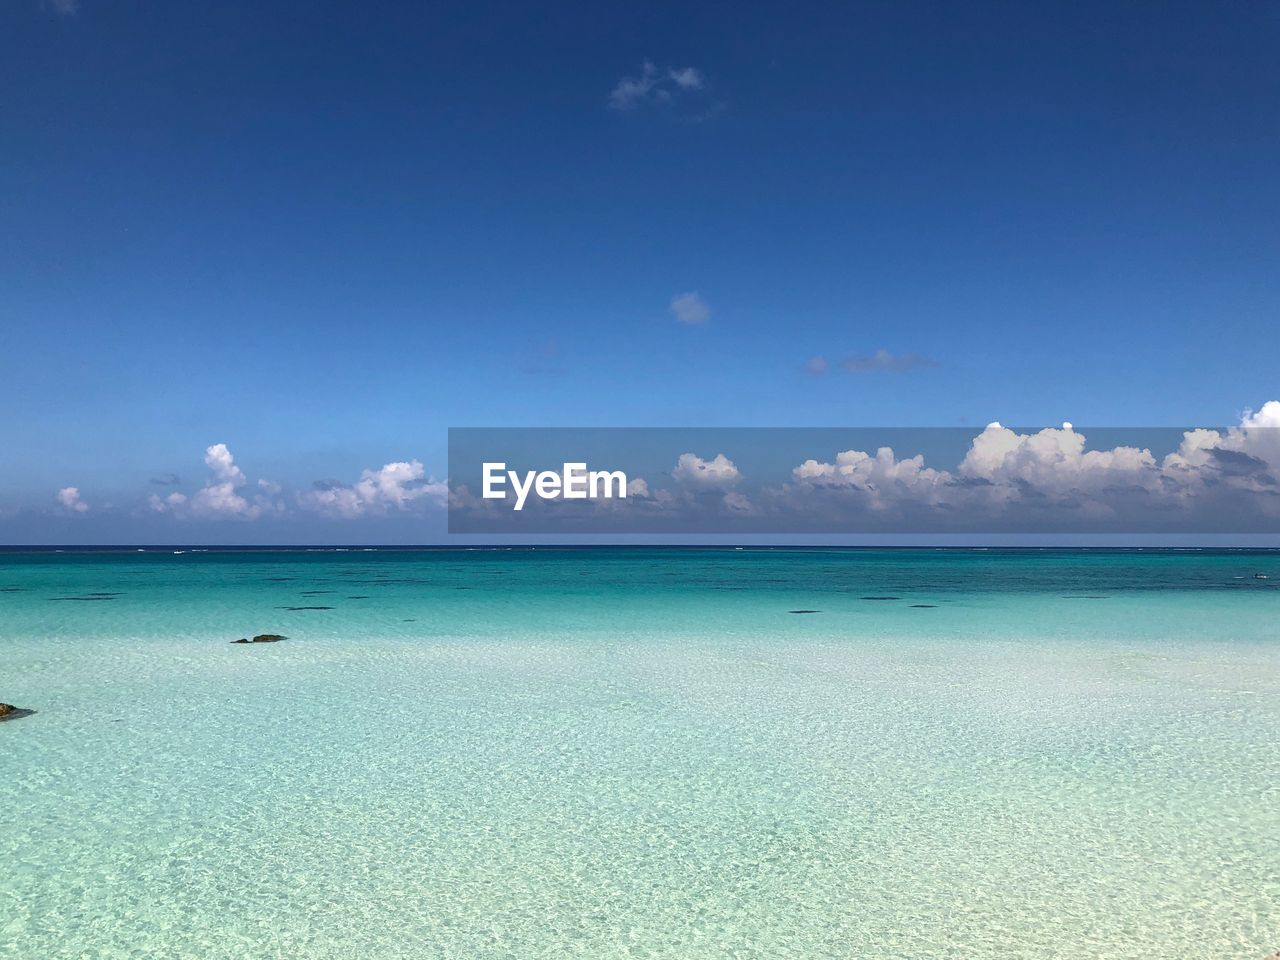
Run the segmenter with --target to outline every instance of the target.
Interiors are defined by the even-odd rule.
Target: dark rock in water
[[[7,703],[0,703],[0,721],[5,721],[24,717],[32,715],[35,711],[28,709],[19,708]]]
[[[931,609],[936,608],[936,605],[928,604],[912,604],[910,607],[920,609]]]
[[[369,595],[354,595],[346,597],[348,599],[370,599]]]
[[[289,611],[330,610],[335,609],[331,606],[286,606],[281,608]]]
[[[892,601],[901,599],[900,597],[894,596],[864,596],[859,599],[873,601]]]
[[[791,614],[816,614],[822,611],[811,609],[798,609],[787,611]]]
[[[241,638],[231,642],[237,644],[260,643],[271,643],[286,640],[286,636],[275,634],[264,634],[260,635],[255,635],[251,640],[247,638]]]

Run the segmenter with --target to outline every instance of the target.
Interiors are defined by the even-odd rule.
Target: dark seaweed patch
[[[366,595],[353,595],[346,598],[347,599],[367,599],[370,597]]]
[[[912,604],[911,607],[918,609],[931,609],[936,608],[936,605],[930,604]]]
[[[788,613],[793,614],[813,614],[820,613],[820,610],[812,609],[798,609],[794,610],[789,610]]]
[[[10,593],[23,592],[26,588],[16,587],[0,587],[0,593]]]
[[[277,608],[289,611],[304,611],[315,610],[322,611],[335,609],[331,606],[285,606]]]

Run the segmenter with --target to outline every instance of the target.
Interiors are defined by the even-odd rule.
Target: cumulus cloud
[[[349,519],[374,514],[384,514],[392,510],[404,511],[417,504],[441,505],[448,500],[447,483],[427,477],[423,464],[416,460],[388,463],[377,469],[365,469],[356,483],[348,485],[335,481],[320,481],[300,499],[303,506],[330,515]]]
[[[1239,426],[1223,431],[1197,429],[1186,431],[1177,450],[1160,459],[1145,447],[1121,445],[1105,449],[1087,449],[1087,438],[1070,423],[1022,434],[994,422],[974,437],[955,471],[926,467],[922,456],[899,459],[888,446],[872,455],[855,450],[841,452],[833,463],[807,460],[793,470],[793,483],[782,491],[782,509],[812,508],[824,493],[828,508],[838,504],[859,514],[891,513],[931,521],[961,517],[973,521],[1018,521],[1029,524],[1115,521],[1125,525],[1220,524],[1243,510],[1260,517],[1280,517],[1280,403],[1270,402],[1255,414],[1247,412]]]
[[[722,453],[717,454],[713,460],[705,460],[692,453],[684,453],[679,457],[671,475],[676,480],[693,490],[722,490],[733,486],[741,479],[741,475],[735,464]]]
[[[286,507],[278,495],[281,491],[280,485],[270,480],[258,480],[252,490],[248,479],[225,443],[217,443],[206,447],[204,461],[210,473],[204,485],[190,496],[178,490],[165,495],[153,493],[146,498],[146,508],[154,513],[174,516],[179,519],[202,518],[225,518],[250,521],[266,516],[284,514]],[[168,474],[151,481],[160,485],[170,485],[180,482],[176,474]]]
[[[932,504],[940,501],[952,480],[947,472],[926,467],[922,455],[899,459],[889,446],[878,448],[874,456],[859,450],[849,450],[838,453],[833,464],[809,459],[792,470],[793,479],[809,488],[823,488],[855,492],[861,495],[864,503],[870,510],[881,511],[901,501]]]
[[[82,500],[79,488],[72,486],[61,488],[54,497],[63,509],[74,514],[82,514],[87,512],[90,508],[88,504]]]
[[[1048,428],[1031,435],[1021,435],[993,422],[974,439],[958,470],[960,477],[981,479],[993,484],[1034,489],[1042,494],[1060,496],[1065,493],[1089,493],[1119,486],[1135,486],[1151,490],[1159,486],[1155,458],[1148,450],[1125,446],[1107,450],[1085,450],[1086,438],[1066,422],[1061,429]]]
[[[692,66],[679,68],[661,67],[650,61],[644,61],[640,73],[635,76],[625,76],[619,80],[609,95],[608,104],[614,110],[624,112],[633,110],[644,105],[658,105],[671,103],[680,95],[703,90],[706,84],[702,73]]]
[[[427,476],[424,466],[416,460],[388,463],[379,468],[363,470],[355,482],[348,483],[337,480],[316,480],[309,491],[288,492],[282,484],[264,477],[250,482],[225,443],[217,443],[206,448],[204,460],[210,472],[207,482],[194,494],[172,491],[166,495],[152,493],[145,499],[145,508],[151,512],[186,519],[198,517],[246,520],[286,516],[297,508],[337,518],[354,518],[408,510],[419,504],[441,505],[447,498],[447,484]]]
[[[256,519],[262,512],[261,506],[248,500],[239,492],[247,483],[247,479],[225,443],[218,443],[207,447],[204,460],[212,475],[210,481],[190,499],[190,509],[197,514],[211,516],[222,516],[248,520]]]
[[[896,355],[882,349],[870,355],[853,354],[841,360],[840,365],[845,371],[856,374],[882,372],[904,373],[915,369],[939,366],[938,362],[930,358],[914,353]]]
[[[700,325],[706,322],[710,317],[710,309],[696,290],[678,294],[673,298],[670,304],[670,310],[679,322],[690,325]]]

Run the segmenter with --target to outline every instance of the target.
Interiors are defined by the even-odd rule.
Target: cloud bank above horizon
[[[1091,449],[1085,434],[1070,424],[1021,433],[994,422],[969,437],[963,455],[953,465],[936,465],[892,446],[832,448],[786,464],[780,477],[749,476],[740,464],[741,453],[730,449],[674,451],[667,470],[630,472],[627,500],[585,505],[613,533],[654,529],[675,532],[825,531],[1072,530],[1246,529],[1248,523],[1280,523],[1280,400],[1243,414],[1238,425],[1222,430],[1196,428],[1182,431],[1176,448],[1159,457],[1146,446],[1125,444]],[[121,503],[77,484],[57,489],[50,512],[74,523],[105,515],[160,518],[178,524],[213,521],[248,525],[258,521],[345,522],[379,518],[443,518],[446,507],[460,518],[502,519],[490,502],[478,503],[458,477],[453,483],[432,476],[419,459],[396,460],[362,470],[353,481],[321,479],[299,488],[265,477],[250,479],[227,444],[219,441],[204,449],[205,480],[195,489],[183,489],[177,472],[162,475],[167,492],[141,492]],[[544,524],[548,514],[528,513]],[[512,526],[495,532],[521,532]]]

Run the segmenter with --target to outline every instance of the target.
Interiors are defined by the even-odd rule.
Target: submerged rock
[[[241,638],[231,642],[237,644],[260,643],[269,643],[282,641],[287,639],[286,636],[275,634],[263,634],[255,635],[251,640],[247,638]]]
[[[16,719],[32,715],[35,711],[28,709],[19,708],[7,703],[0,703],[0,721]]]

